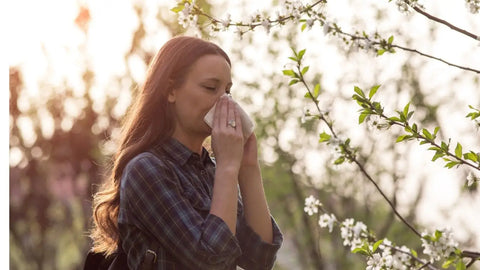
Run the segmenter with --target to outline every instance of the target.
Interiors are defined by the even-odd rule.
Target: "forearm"
[[[246,168],[242,168],[239,174],[239,181],[241,194],[244,207],[245,217],[248,224],[261,238],[265,242],[271,243],[273,239],[272,224],[270,214],[265,196],[259,165],[257,165]]]
[[[238,193],[237,181],[238,177],[238,170],[217,168],[215,175],[214,185],[213,190],[213,196],[211,204],[210,214],[214,214],[223,220],[227,225],[233,234],[235,234],[236,230],[237,209]]]

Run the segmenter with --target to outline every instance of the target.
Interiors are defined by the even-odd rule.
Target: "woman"
[[[149,68],[146,80],[134,104],[128,114],[110,177],[94,197],[94,227],[91,235],[94,241],[94,251],[108,255],[118,252],[126,254],[129,269],[137,269],[149,262],[152,254],[156,265],[154,269],[235,269],[236,265],[248,269],[269,269],[273,267],[277,251],[282,243],[282,236],[268,209],[264,193],[257,155],[257,142],[254,134],[244,140],[239,110],[228,96],[231,86],[231,62],[225,52],[215,44],[192,37],[176,37],[167,42],[158,53]],[[202,147],[204,141],[210,134],[215,160],[210,159],[207,151]],[[214,120],[211,128],[202,120],[215,103]]]

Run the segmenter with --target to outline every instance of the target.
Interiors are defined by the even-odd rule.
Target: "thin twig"
[[[380,193],[385,200],[386,200],[390,207],[394,212],[397,217],[413,232],[419,237],[421,237],[421,235],[409,222],[404,219],[402,215],[398,212],[393,204],[381,189],[378,185],[368,173],[363,166],[356,158],[351,155],[349,155],[349,158],[357,165],[364,175],[375,187]]]
[[[454,67],[479,74],[480,74],[480,70],[468,67],[457,65],[437,57],[421,52],[417,50],[394,44],[389,45],[394,48],[397,48],[406,51],[418,54],[425,57],[441,62]],[[337,30],[337,33],[347,36],[353,39],[365,40],[375,45],[381,45],[381,42],[371,40],[368,38],[344,32],[340,30]]]
[[[448,22],[444,20],[434,16],[424,11],[420,8],[417,6],[413,6],[412,8],[419,13],[432,20],[445,25],[454,30],[465,35],[474,39],[477,40],[480,36],[476,35],[465,30],[455,26]]]

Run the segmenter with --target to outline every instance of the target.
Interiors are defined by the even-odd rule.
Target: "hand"
[[[212,147],[216,160],[218,168],[223,168],[232,169],[238,172],[241,164],[244,148],[241,119],[234,102],[230,97],[222,96],[217,104],[214,115],[212,131]],[[233,127],[228,123],[233,119],[235,122],[235,127]]]

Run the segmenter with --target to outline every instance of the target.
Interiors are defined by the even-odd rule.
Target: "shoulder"
[[[171,162],[166,156],[162,155],[158,155],[151,152],[142,152],[130,160],[127,164],[123,172],[121,180],[121,185],[123,186],[132,184],[132,178],[137,184],[143,180],[150,182],[157,180],[161,180],[166,178],[170,178],[173,170]]]
[[[138,169],[144,169],[149,167],[153,165],[156,167],[157,166],[164,166],[166,162],[166,158],[163,156],[156,155],[150,152],[143,152],[137,155],[128,162],[124,170],[124,173],[130,171]]]

